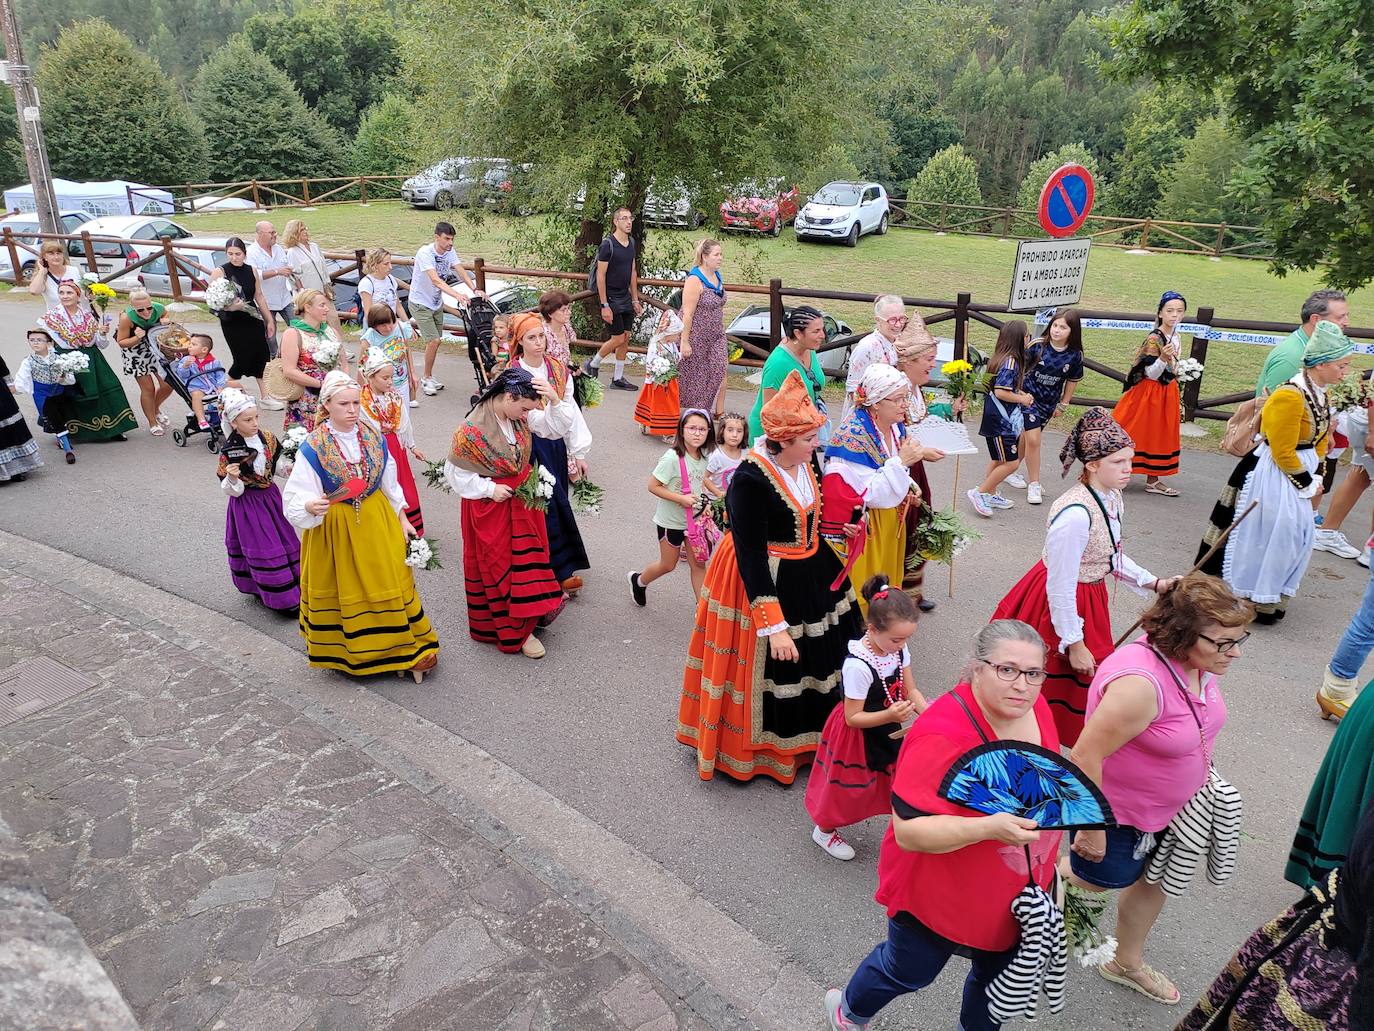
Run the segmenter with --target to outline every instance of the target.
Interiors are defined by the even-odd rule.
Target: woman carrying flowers
[[[124,434],[135,430],[138,425],[119,381],[100,351],[108,342],[96,317],[81,305],[81,288],[72,280],[63,280],[57,287],[59,305],[45,313],[37,322],[54,337],[59,352],[74,351],[86,356],[88,367],[75,373],[76,385],[67,391],[63,399],[67,420],[66,427],[73,441],[124,440]]]
[[[360,389],[349,375],[335,369],[321,383],[318,425],[301,444],[283,495],[284,515],[301,532],[300,629],[311,665],[358,676],[387,672],[411,673],[418,684],[437,661],[439,644],[421,604],[410,567],[406,566],[407,540],[415,532],[404,517],[405,500],[398,484],[395,465],[380,434],[360,422]]]
[[[559,439],[571,429],[571,421],[552,384],[545,378],[537,379],[521,366],[502,371],[482,393],[453,438],[452,449],[444,466],[444,481],[461,499],[464,574],[470,636],[478,642],[494,644],[503,652],[538,659],[545,655],[544,645],[532,635],[537,626],[550,624],[567,599],[550,566],[546,520],[539,504],[530,504],[523,486],[540,468],[532,460],[532,436]]]
[[[245,377],[257,379],[263,408],[273,410],[281,409],[281,402],[267,396],[263,382],[263,373],[270,356],[268,338],[274,334],[273,317],[265,299],[259,273],[247,261],[247,247],[241,238],[231,237],[225,244],[226,262],[213,271],[206,293],[207,305],[219,318],[224,338],[233,359],[227,372],[232,385]]]
[[[327,325],[326,316],[331,304],[322,292],[311,288],[297,293],[294,298],[295,310],[301,314],[292,321],[281,337],[280,357],[286,378],[304,388],[300,397],[288,403],[284,423],[286,431],[297,425],[312,429],[315,424],[321,384],[329,371],[337,369],[346,373],[348,369],[347,357],[338,338],[334,336]]]
[[[1180,448],[1180,396],[1176,370],[1182,349],[1177,328],[1186,310],[1186,299],[1176,291],[1165,291],[1160,300],[1154,328],[1140,344],[1115,411],[1115,418],[1137,444],[1132,472],[1146,475],[1145,492],[1175,498],[1179,492],[1164,483],[1161,478],[1175,476],[1179,470]]]

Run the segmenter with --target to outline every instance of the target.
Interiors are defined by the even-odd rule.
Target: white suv
[[[884,188],[877,183],[836,181],[823,186],[800,210],[793,225],[798,239],[841,239],[850,247],[856,246],[860,236],[870,233],[886,234],[889,223],[889,201]]]

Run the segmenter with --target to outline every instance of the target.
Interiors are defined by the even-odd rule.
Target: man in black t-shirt
[[[614,376],[610,385],[614,388],[625,390],[638,390],[623,376],[630,331],[642,308],[637,298],[639,285],[636,263],[636,245],[631,233],[633,214],[628,208],[620,207],[613,214],[613,233],[602,240],[596,256],[595,290],[599,296],[601,318],[610,326],[612,335],[585,364],[584,371],[593,376],[598,376],[602,358],[615,351]]]

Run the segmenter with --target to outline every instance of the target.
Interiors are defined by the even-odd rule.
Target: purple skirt
[[[231,578],[239,592],[257,597],[266,607],[278,610],[295,610],[300,603],[300,548],[295,529],[284,516],[282,496],[277,486],[272,484],[265,488],[247,488],[242,496],[228,498],[225,541]]]

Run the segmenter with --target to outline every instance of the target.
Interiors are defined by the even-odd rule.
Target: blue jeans
[[[936,978],[953,955],[963,951],[971,957],[972,968],[965,982],[960,1017],[961,1031],[994,1031],[1002,1025],[992,1020],[987,1009],[986,987],[1010,962],[1016,951],[994,952],[967,949],[938,935],[904,913],[901,919],[889,919],[887,940],[879,944],[858,967],[845,990],[842,1009],[845,1017],[854,1023],[867,1024],[881,1009],[898,996],[924,988]]]
[[[1374,645],[1374,575],[1372,575],[1360,605],[1340,640],[1330,663],[1330,669],[1335,676],[1348,680],[1355,679]]]

